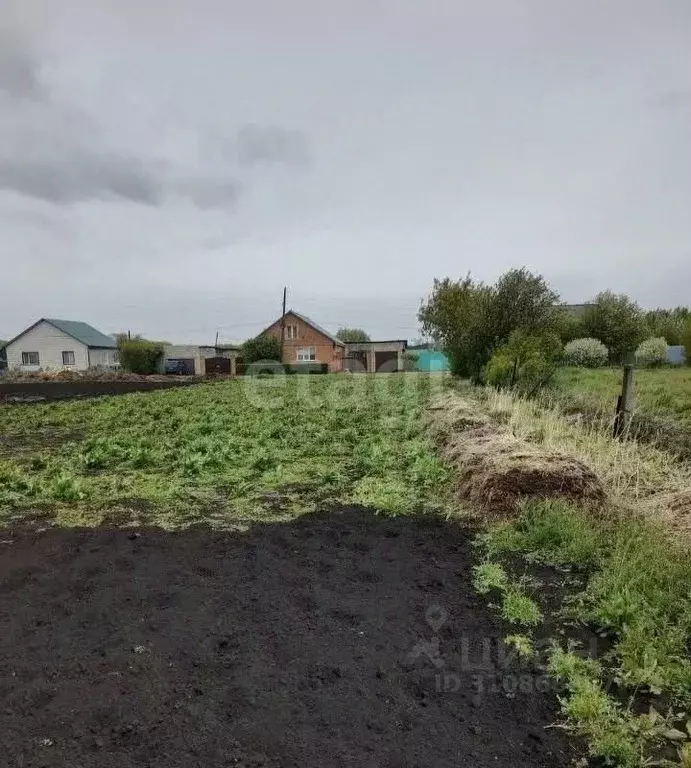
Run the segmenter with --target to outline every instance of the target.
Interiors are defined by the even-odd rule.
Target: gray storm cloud
[[[418,301],[436,278],[474,273],[486,282],[521,264],[544,274],[567,301],[580,303],[605,288],[626,292],[645,306],[688,304],[691,231],[691,67],[691,4],[686,0],[587,0],[578,4],[545,0],[491,0],[487,2],[371,0],[326,3],[322,0],[0,0],[0,337],[10,337],[41,315],[81,318],[107,331],[129,328],[156,337],[207,343],[218,331],[235,341],[268,325],[278,310],[283,286],[288,285],[291,304],[331,329],[350,324],[389,339],[415,336]]]
[[[109,145],[93,121],[76,107],[57,98],[43,80],[40,58],[21,30],[6,23],[0,29],[0,188],[58,205],[67,205],[83,201],[119,199],[142,205],[158,206],[168,197],[188,198],[201,209],[232,207],[238,203],[248,180],[239,178],[240,169],[269,164],[304,167],[307,160],[306,140],[302,134],[275,126],[241,125],[227,138],[218,139],[226,148],[221,162],[216,158],[203,158],[191,168],[132,153],[129,149]]]
[[[0,24],[0,92],[4,92],[15,98],[24,98],[28,96],[35,96],[38,92],[39,86],[32,56],[26,40],[21,36],[19,32],[10,30],[9,26]]]

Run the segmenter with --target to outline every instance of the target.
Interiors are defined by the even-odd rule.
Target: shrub
[[[566,365],[588,368],[595,368],[603,366],[608,362],[609,354],[607,347],[597,339],[593,338],[580,338],[569,342],[565,345],[564,352],[564,361]]]
[[[653,367],[662,365],[667,362],[667,342],[665,338],[661,337],[657,338],[650,338],[642,342],[636,351],[636,361],[639,366],[646,367]]]
[[[279,339],[267,333],[245,341],[242,348],[242,357],[245,364],[248,365],[260,361],[281,361],[281,345]]]
[[[157,373],[159,360],[164,353],[164,345],[159,342],[151,341],[137,337],[130,339],[126,338],[118,340],[119,357],[122,368],[133,373],[143,375],[149,375]]]
[[[557,335],[549,334],[542,336],[529,335],[521,331],[514,331],[510,336],[508,342],[498,349],[491,358],[485,369],[485,376],[488,384],[499,387],[512,387],[537,388],[549,378],[561,353],[561,343]]]

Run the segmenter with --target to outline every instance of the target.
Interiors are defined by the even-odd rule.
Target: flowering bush
[[[668,347],[666,339],[662,337],[650,338],[641,343],[635,353],[637,365],[644,367],[649,367],[660,366],[667,362],[667,349]]]
[[[597,339],[593,338],[580,338],[572,341],[566,344],[564,350],[564,361],[566,365],[589,368],[594,368],[603,366],[607,363],[609,355],[607,347]]]

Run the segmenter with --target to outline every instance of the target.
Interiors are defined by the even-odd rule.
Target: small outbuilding
[[[345,347],[344,368],[353,372],[366,372],[370,373],[381,372],[395,372],[404,370],[404,361],[403,356],[407,346],[407,340],[394,340],[346,342]]]
[[[168,345],[164,349],[161,365],[161,373],[192,375],[221,374],[236,375],[236,361],[240,354],[239,347],[228,345],[217,346],[191,345]]]

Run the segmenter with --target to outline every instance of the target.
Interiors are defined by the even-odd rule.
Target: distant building
[[[119,366],[117,345],[113,337],[107,336],[86,323],[78,321],[42,318],[7,343],[4,348],[8,369],[13,370],[33,371],[59,369],[80,371],[98,367],[114,368]]]
[[[346,342],[346,354],[344,358],[344,369],[354,372],[385,373],[397,372],[405,370],[404,356],[407,346],[407,341],[402,339],[394,339],[392,340],[379,340],[355,342]]]
[[[236,361],[240,354],[239,346],[233,345],[206,346],[201,345],[165,345],[159,369],[161,373],[192,375],[202,375],[214,373],[236,375]]]
[[[407,345],[407,340],[380,340],[349,342],[342,341],[309,318],[291,309],[285,316],[285,332],[283,336],[283,364],[293,366],[302,364],[327,365],[330,372],[349,370],[353,372],[395,372],[404,370],[403,354]],[[265,332],[281,340],[281,320],[279,317]]]
[[[309,318],[290,309],[286,314],[284,319],[285,331],[283,335],[283,363],[287,365],[308,364],[327,365],[329,371],[342,371],[346,345],[341,341]],[[281,340],[281,317],[263,332]]]
[[[421,351],[417,354],[416,365],[416,370],[426,372],[442,372],[450,370],[450,364],[446,355],[442,351],[431,349],[426,349]]]
[[[584,304],[568,304],[562,305],[563,309],[570,313],[579,317],[583,315],[588,307],[593,305],[585,302]]]
[[[685,349],[682,345],[674,345],[672,346],[668,346],[667,351],[667,358],[669,363],[673,364],[680,365],[684,364],[686,360]]]

